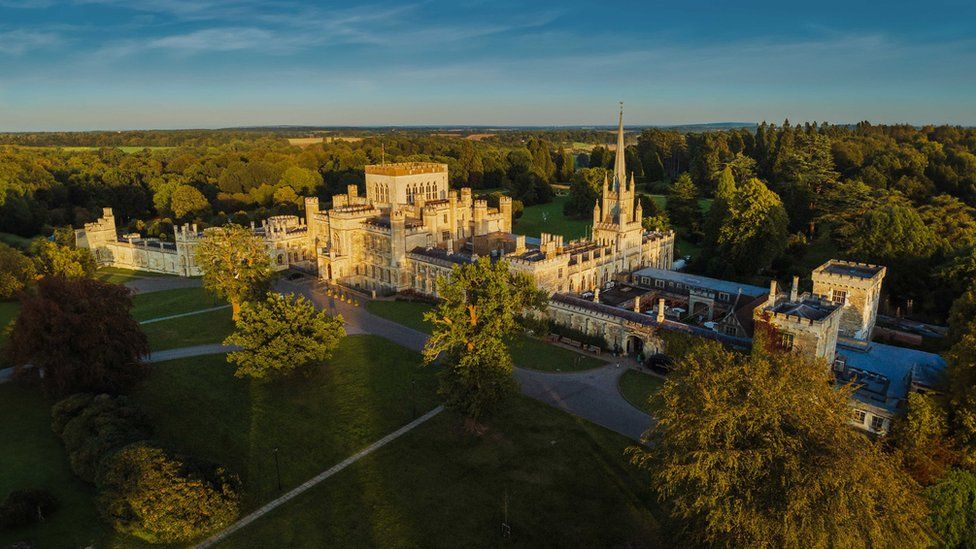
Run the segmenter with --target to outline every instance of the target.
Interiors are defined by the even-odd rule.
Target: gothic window
[[[846,304],[847,291],[836,290],[832,290],[832,294],[833,296],[832,301],[836,303]]]

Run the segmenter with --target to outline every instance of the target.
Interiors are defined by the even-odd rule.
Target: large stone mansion
[[[797,278],[788,292],[781,292],[773,281],[770,289],[673,271],[674,232],[645,231],[633,177],[626,172],[623,122],[620,114],[613,176],[604,180],[601,196],[594,206],[590,238],[566,242],[562,236],[543,233],[538,240],[513,233],[512,200],[502,196],[496,208],[475,197],[471,188],[449,189],[447,164],[410,162],[365,166],[365,194],[352,184],[323,210],[317,198],[305,198],[305,216],[275,216],[251,228],[263,240],[277,269],[295,268],[316,273],[321,280],[378,295],[409,291],[436,297],[438,276],[450,276],[453,267],[486,256],[507,261],[511,269],[527,275],[550,294],[548,318],[576,333],[599,338],[606,347],[642,357],[665,351],[668,332],[715,339],[735,348],[749,349],[757,324],[773,326],[783,347],[824,359],[839,382],[856,382],[852,424],[869,432],[886,433],[910,391],[930,391],[944,363],[938,355],[871,342],[885,267],[831,260],[812,272],[813,291],[800,294]],[[113,211],[107,207],[100,219],[75,232],[78,246],[90,249],[99,264],[192,277],[202,274],[194,259],[195,244],[206,234],[194,225],[176,227],[173,243],[141,238],[139,234],[118,235]]]
[[[591,238],[565,242],[562,236],[543,233],[537,244],[512,231],[512,199],[502,196],[497,207],[489,207],[488,201],[475,198],[471,188],[449,189],[447,164],[412,162],[365,166],[365,196],[356,185],[349,185],[346,193],[333,196],[330,208],[321,210],[318,198],[305,198],[305,220],[294,216],[275,216],[252,228],[264,240],[277,268],[297,267],[317,272],[322,280],[380,294],[410,291],[437,296],[436,281],[440,275],[449,275],[453,266],[484,256],[506,259],[514,270],[524,273],[550,292],[575,292],[596,289],[620,274],[647,267],[670,268],[673,260],[674,232],[645,231],[632,174],[628,180],[624,156],[622,111],[618,125],[616,162],[612,180],[605,178],[601,199],[595,204]],[[118,236],[113,212],[108,207],[101,218],[76,232],[77,245],[91,249],[99,264],[187,276],[200,275],[193,251],[203,233],[194,225],[177,226],[173,243],[143,238],[138,234]]]

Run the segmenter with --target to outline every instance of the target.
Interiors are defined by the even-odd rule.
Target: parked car
[[[665,375],[669,374],[673,367],[674,361],[670,356],[662,353],[658,353],[650,356],[645,360],[644,365],[651,370],[661,375]]]

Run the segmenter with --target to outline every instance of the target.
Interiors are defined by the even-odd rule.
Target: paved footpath
[[[158,351],[152,352],[144,358],[144,362],[159,362],[191,357],[226,353],[240,349],[240,347],[234,346],[228,346],[218,343],[213,343]]]
[[[610,429],[637,441],[651,424],[651,417],[633,406],[623,398],[618,389],[618,380],[628,368],[611,363],[606,366],[579,372],[553,373],[515,367],[515,374],[521,385],[522,392],[531,397]],[[278,291],[302,294],[321,308],[342,314],[347,326],[347,333],[363,333],[381,336],[410,349],[421,351],[428,335],[370,313],[363,308],[361,302],[359,307],[335,300],[316,290],[314,280],[303,280],[295,282],[281,281],[275,286]]]
[[[124,286],[130,289],[135,294],[140,294],[173,289],[199,287],[202,286],[202,279],[198,277],[197,278],[177,277],[150,277],[134,279],[124,283]]]
[[[419,426],[443,411],[443,406],[437,406],[426,414],[378,440],[360,451],[281,496],[271,501],[225,529],[197,545],[196,548],[206,548],[214,545],[278,507],[346,468],[357,461]]]

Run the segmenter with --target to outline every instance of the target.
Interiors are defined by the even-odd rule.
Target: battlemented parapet
[[[831,259],[813,271],[813,293],[821,298],[841,305],[843,310],[840,327],[840,336],[862,341],[869,341],[875,325],[883,280],[887,269],[882,266]]]
[[[775,329],[778,344],[787,350],[815,356],[833,362],[836,352],[841,313],[841,306],[808,293],[798,295],[795,286],[789,296],[778,293],[776,282],[772,281],[768,298],[765,305],[755,308],[753,314],[755,324],[766,324]]]

